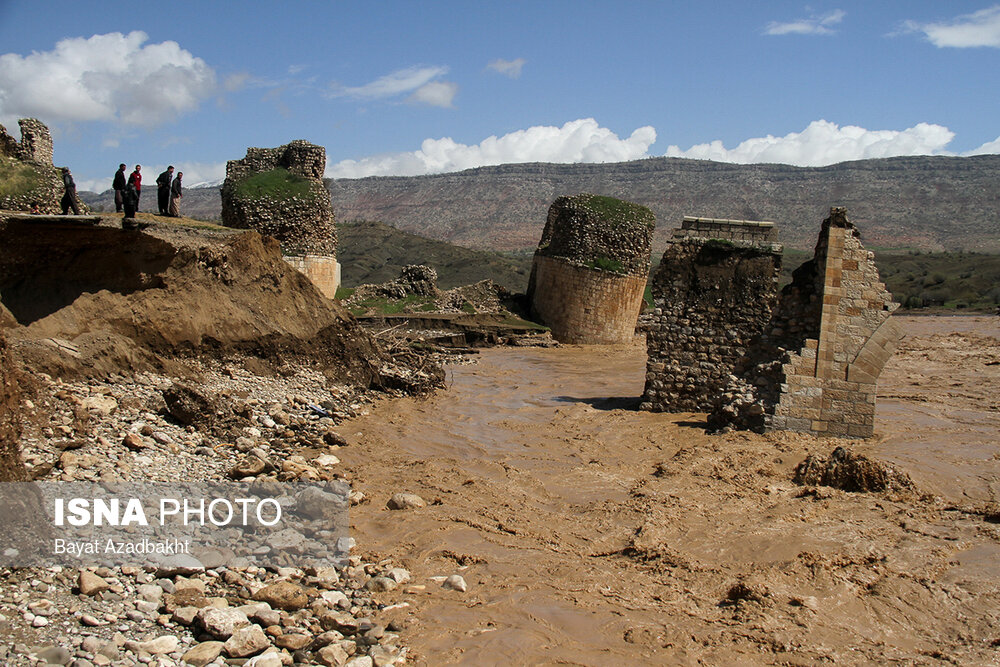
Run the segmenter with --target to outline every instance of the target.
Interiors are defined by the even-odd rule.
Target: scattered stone
[[[104,417],[109,416],[118,406],[118,402],[114,397],[108,396],[90,396],[82,400],[82,406],[88,410]]]
[[[403,568],[392,568],[386,572],[385,576],[391,579],[397,583],[402,584],[409,582],[411,578],[409,571]]]
[[[391,510],[406,510],[425,507],[427,503],[420,496],[412,493],[401,492],[393,495],[387,503],[387,507]]]
[[[66,648],[53,646],[48,646],[37,652],[37,656],[46,663],[58,665],[67,665],[73,657]]]
[[[203,667],[216,660],[221,654],[225,643],[218,641],[210,641],[200,643],[189,650],[181,657],[185,663],[194,667]]]
[[[467,592],[467,585],[464,579],[461,575],[454,574],[447,577],[441,587],[454,590],[461,592]]]
[[[229,476],[233,479],[238,480],[247,477],[256,477],[272,470],[274,468],[265,460],[253,455],[249,455],[230,469]]]
[[[177,650],[179,646],[179,640],[176,636],[170,635],[165,635],[149,641],[137,642],[131,641],[125,643],[125,649],[135,652],[145,652],[151,655],[165,655],[173,652]]]
[[[107,581],[97,575],[85,570],[81,570],[78,580],[78,587],[81,594],[88,596],[93,596],[108,590],[110,586]]]
[[[246,663],[244,667],[283,667],[282,655],[275,652],[267,652],[255,657]]]
[[[182,609],[194,609],[196,610],[209,606],[209,601],[202,591],[193,588],[178,589],[174,594],[168,594],[164,596],[164,610],[169,613],[176,613]],[[184,614],[189,613],[185,611]]]
[[[301,586],[287,581],[282,581],[266,586],[255,593],[252,599],[267,603],[273,608],[288,611],[296,611],[308,605],[308,598]]]
[[[397,582],[391,578],[382,576],[384,577],[377,577],[373,578],[368,582],[367,587],[371,590],[377,592],[385,592],[393,590],[397,587]]]
[[[330,644],[322,648],[316,652],[316,659],[318,663],[327,667],[339,667],[345,665],[348,661],[350,657],[346,651],[338,644]]]
[[[139,451],[150,448],[149,446],[140,434],[136,433],[129,433],[124,436],[122,443],[125,447],[133,451]]]
[[[168,445],[173,443],[173,439],[170,435],[165,432],[161,431],[154,431],[151,436],[153,440],[160,444],[164,445]]]
[[[224,644],[223,650],[229,657],[236,658],[248,657],[259,653],[270,646],[270,641],[261,628],[255,624],[250,626],[238,629]]]
[[[328,467],[336,465],[340,463],[340,459],[332,454],[323,454],[313,459],[312,463],[317,466],[322,467]]]
[[[276,647],[292,650],[292,651],[302,649],[310,645],[312,641],[312,636],[304,634],[291,633],[285,634],[275,638],[274,643]]]
[[[227,608],[220,609],[216,608],[205,608],[199,615],[202,625],[207,632],[219,639],[228,639],[237,629],[251,625],[247,615],[237,609]]]
[[[374,646],[369,650],[369,655],[375,667],[387,667],[395,663],[398,657],[396,653],[385,647],[381,646]]]

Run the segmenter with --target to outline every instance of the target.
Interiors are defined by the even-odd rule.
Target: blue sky
[[[53,128],[56,164],[70,166],[82,186],[105,190],[119,162],[142,163],[147,174],[173,163],[186,173],[187,184],[223,178],[225,160],[243,157],[248,146],[277,146],[299,137],[327,147],[328,175],[341,177],[429,173],[517,161],[596,162],[669,155],[740,162],[781,162],[808,166],[890,155],[1000,153],[1000,4],[955,1],[859,2],[525,2],[236,2],[106,3],[0,0],[0,121],[17,137],[17,117],[36,116]]]

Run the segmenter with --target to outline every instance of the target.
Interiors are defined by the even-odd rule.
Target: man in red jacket
[[[133,186],[135,189],[137,199],[141,192],[141,165],[137,164],[134,170],[129,177],[128,184]]]

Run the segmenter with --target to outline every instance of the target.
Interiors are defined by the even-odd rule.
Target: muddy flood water
[[[809,454],[827,455],[843,441],[786,433],[705,435],[703,413],[653,414],[635,411],[643,385],[645,354],[642,346],[486,350],[474,364],[450,368],[448,389],[427,398],[387,401],[342,426],[349,444],[338,453],[366,502],[351,509],[352,532],[361,553],[392,559],[412,572],[402,606],[391,611],[417,664],[522,665],[532,664],[629,665],[1000,664],[1000,523],[1000,317],[900,317],[907,337],[881,377],[875,439],[849,442],[855,451],[887,461],[911,476],[920,492],[906,495],[868,494],[797,486],[791,482],[794,467]],[[385,508],[390,495],[402,491],[419,494],[429,505],[399,512]],[[442,588],[441,579],[450,574],[462,574],[469,588],[464,592]]]

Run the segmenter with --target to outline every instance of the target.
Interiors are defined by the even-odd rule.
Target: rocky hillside
[[[621,198],[650,207],[657,215],[657,250],[685,215],[777,221],[780,239],[791,247],[811,250],[819,225],[832,205],[846,206],[869,247],[912,247],[927,250],[1000,250],[1000,155],[963,158],[939,157],[896,158],[850,162],[819,168],[802,168],[783,165],[739,165],[693,160],[660,158],[613,164],[562,165],[544,164],[506,165],[433,176],[336,180],[329,183],[338,219],[378,219],[408,231],[472,247],[507,249],[533,247],[540,237],[548,207],[558,195],[588,192]]]
[[[804,168],[781,165],[741,165],[673,158],[657,158],[622,163],[562,165],[533,163],[479,168],[455,173],[413,177],[377,177],[328,181],[337,221],[378,220],[407,231],[468,247],[508,250],[532,248],[538,243],[549,205],[560,195],[584,192],[613,196],[650,207],[658,217],[654,251],[661,250],[670,230],[678,226],[684,215],[777,221],[781,240],[791,247],[811,251],[818,227],[832,205],[845,206],[865,237],[866,246],[936,250],[1000,251],[1000,155],[969,157],[907,157],[848,162],[821,168]],[[188,189],[182,207],[186,215],[217,220],[221,204],[217,188]],[[110,193],[87,194],[80,197],[97,208],[113,206]]]
[[[338,259],[342,266],[342,278],[344,287],[353,287],[363,284],[383,283],[396,278],[404,265],[423,264],[436,268],[439,277],[438,286],[444,289],[475,283],[485,279],[491,279],[513,291],[525,291],[530,270],[531,255],[526,253],[515,256],[508,256],[486,251],[474,250],[404,232],[382,223],[372,222],[338,224]]]

